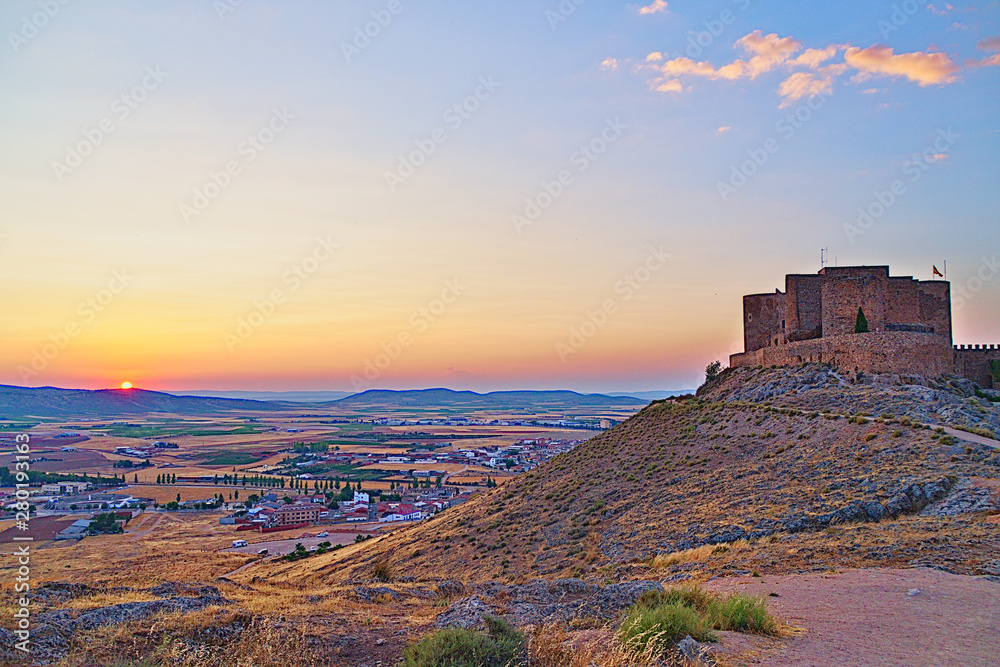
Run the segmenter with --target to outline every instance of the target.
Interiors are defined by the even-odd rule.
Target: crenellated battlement
[[[921,281],[910,277],[891,276],[888,266],[826,267],[816,274],[790,274],[785,277],[785,291],[777,289],[772,293],[748,295],[743,297],[744,353],[731,355],[730,366],[789,365],[812,361],[831,363],[846,372],[891,373],[910,373],[934,377],[953,373],[971,379],[985,387],[999,386],[1000,345],[953,345],[950,283],[942,280]]]

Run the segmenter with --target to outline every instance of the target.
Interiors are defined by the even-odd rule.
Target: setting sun
[[[121,384],[121,389],[131,389],[132,387],[132,383],[127,381],[126,381]]]

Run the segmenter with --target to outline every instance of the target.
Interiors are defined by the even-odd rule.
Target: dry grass
[[[76,638],[76,645],[66,658],[57,663],[57,667],[91,667],[95,665],[111,665],[153,667],[324,667],[330,664],[329,656],[318,648],[320,637],[305,624],[282,622],[272,618],[259,618],[249,621],[224,609],[210,608],[199,612],[182,616],[165,616],[155,620],[150,626],[126,625],[85,634]],[[232,640],[213,643],[204,639],[205,630],[214,630],[236,622],[245,623],[244,629]]]
[[[617,641],[614,631],[609,628],[572,632],[557,626],[545,626],[538,629],[529,636],[530,664],[534,667],[694,667],[696,663],[691,662],[678,655],[661,658],[654,655],[651,647],[641,651],[629,650]]]
[[[741,552],[752,549],[752,545],[749,541],[741,539],[734,542],[721,545],[706,545],[674,553],[657,555],[651,562],[651,566],[655,568],[670,567],[674,565],[707,561],[713,556],[725,554],[735,556]]]

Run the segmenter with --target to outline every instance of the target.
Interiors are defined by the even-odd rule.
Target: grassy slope
[[[946,476],[1000,478],[1000,453],[976,445],[958,452],[940,443],[932,431],[895,422],[856,423],[848,419],[758,405],[689,401],[653,404],[624,423],[530,473],[420,525],[401,530],[365,548],[275,567],[272,576],[301,583],[334,582],[348,577],[365,579],[374,561],[388,560],[398,574],[478,581],[534,577],[626,575],[636,563],[696,545],[735,527],[749,532],[798,514],[829,513],[855,500],[886,500],[909,482],[939,480]],[[896,521],[852,526],[793,538],[809,553],[828,553],[827,564],[904,564],[923,554],[912,545],[943,530],[953,530],[954,523],[919,516]],[[809,558],[792,558],[783,541],[768,554],[755,554],[774,571],[803,568]],[[894,544],[904,542],[894,561],[875,551],[875,560],[864,557],[881,544]],[[969,526],[967,558],[971,566],[979,557],[974,544],[981,526]],[[827,535],[840,541],[817,546]]]

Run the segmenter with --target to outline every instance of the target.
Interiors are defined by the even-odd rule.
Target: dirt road
[[[709,582],[705,587],[721,592],[736,591],[767,596],[769,608],[785,621],[805,629],[803,636],[777,641],[760,641],[753,651],[758,654],[739,663],[775,667],[983,667],[1000,664],[1000,583],[977,577],[963,576],[923,568],[907,570],[853,570],[835,574],[820,573],[775,577],[720,579]]]

